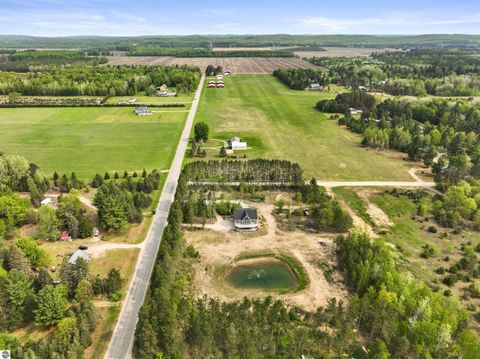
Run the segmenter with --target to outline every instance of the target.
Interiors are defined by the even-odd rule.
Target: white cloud
[[[360,33],[364,32],[365,28],[379,30],[378,33],[382,33],[383,29],[393,26],[397,26],[412,27],[421,26],[425,28],[439,26],[467,24],[480,24],[480,14],[450,19],[438,19],[432,18],[430,14],[414,13],[396,13],[379,17],[357,18],[335,18],[319,16],[311,16],[298,19],[294,21],[294,24],[303,29],[309,31],[318,31],[320,30],[332,33],[335,32],[349,32],[354,31]]]

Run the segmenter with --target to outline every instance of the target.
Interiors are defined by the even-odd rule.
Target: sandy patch
[[[369,197],[373,194],[379,191],[366,190],[362,190],[358,191],[358,195],[367,203],[367,212],[370,216],[376,225],[381,228],[386,228],[390,227],[394,224],[383,210],[374,204],[370,202]]]
[[[325,279],[322,271],[316,263],[323,262],[333,266],[335,259],[333,251],[334,246],[333,241],[335,235],[305,233],[297,230],[290,232],[283,232],[277,227],[275,219],[272,214],[275,206],[271,203],[261,204],[252,204],[258,211],[265,221],[266,229],[263,234],[253,236],[232,231],[224,232],[208,229],[201,231],[186,232],[187,242],[195,247],[200,252],[200,260],[194,264],[195,275],[194,286],[196,294],[200,297],[206,295],[218,298],[225,301],[240,299],[245,296],[260,297],[271,295],[282,299],[289,304],[313,311],[318,307],[326,305],[331,297],[344,300],[349,296],[341,281],[341,277],[335,278],[335,284],[329,284]],[[227,273],[235,259],[241,256],[262,253],[281,254],[292,257],[302,263],[304,270],[309,277],[310,283],[304,290],[294,293],[280,294],[255,290],[237,289],[231,286],[224,280]]]
[[[389,227],[393,225],[393,223],[385,212],[377,206],[375,204],[368,202],[367,212],[373,220],[377,226],[382,227]]]

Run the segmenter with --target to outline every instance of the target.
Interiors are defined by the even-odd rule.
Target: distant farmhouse
[[[233,136],[228,142],[228,148],[232,150],[245,150],[248,148],[246,142],[242,142],[240,138],[236,136]]]
[[[138,116],[149,116],[153,114],[153,112],[149,110],[148,109],[146,106],[138,106],[140,107],[136,107],[134,111]]]
[[[177,94],[177,92],[169,90],[167,85],[165,84],[164,84],[160,86],[156,87],[157,95],[161,97],[165,97],[176,96]]]
[[[121,100],[117,103],[120,105],[132,105],[136,103],[137,99],[138,98],[133,97],[127,100]]]
[[[236,231],[256,231],[258,228],[257,218],[257,214],[256,210],[249,208],[242,208],[235,211],[233,220]]]
[[[350,114],[353,115],[360,114],[360,116],[363,112],[364,111],[360,109],[350,108]]]

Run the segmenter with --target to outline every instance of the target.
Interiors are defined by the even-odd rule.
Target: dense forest
[[[16,51],[2,55],[0,55],[0,70],[5,71],[27,72],[32,71],[42,71],[47,69],[52,66],[75,65],[95,65],[107,63],[108,61],[106,57],[93,57],[87,56],[85,52],[81,51],[55,50],[43,50],[41,51],[31,50],[25,51]]]
[[[145,170],[139,175],[135,172],[130,176],[126,171],[121,178],[117,172],[111,176],[107,171],[102,178],[98,173],[92,181],[91,186],[98,189],[94,199],[94,203],[97,208],[97,214],[101,225],[104,229],[117,231],[125,229],[129,223],[141,223],[143,219],[143,211],[151,205],[153,201],[150,195],[153,191],[158,190],[160,185],[160,174],[156,169],[149,173]]]
[[[169,48],[147,47],[137,47],[128,52],[128,56],[164,56],[187,57],[265,57],[294,57],[293,52],[288,50],[276,50],[272,51],[268,50],[260,50],[228,51],[228,49],[220,51],[212,51],[211,49],[201,48]]]
[[[333,83],[339,84],[356,89],[360,86],[365,86],[371,91],[382,91],[394,95],[402,95],[423,96],[427,95],[446,96],[468,96],[480,94],[480,58],[476,55],[479,53],[472,49],[413,49],[409,51],[374,53],[372,57],[346,58],[310,58],[311,63],[328,68],[329,80]]]
[[[166,47],[227,47],[302,46],[319,46],[374,47],[459,47],[480,46],[480,35],[447,35],[443,34],[433,35],[393,36],[358,35],[294,35],[278,34],[276,35],[214,35],[164,36],[111,37],[93,36],[58,37],[41,37],[10,35],[0,35],[0,48],[75,48],[119,50],[129,50],[131,46]]]
[[[329,84],[329,79],[324,74],[321,70],[305,69],[278,69],[273,71],[273,75],[289,87],[289,88],[297,90],[304,90],[310,87],[313,83],[323,86]]]
[[[171,87],[176,87],[179,91],[190,92],[197,87],[200,77],[200,72],[198,68],[183,66],[162,67],[158,66],[135,66],[103,67],[69,66],[71,67],[51,68],[47,71],[22,74],[7,72],[0,73],[0,94],[19,93],[23,95],[72,96],[111,96],[134,95],[141,91],[154,92],[156,87],[165,84]]]
[[[353,291],[348,306],[333,299],[328,305],[313,312],[287,306],[282,301],[271,299],[246,299],[226,303],[210,297],[194,298],[191,287],[192,263],[198,254],[193,248],[187,247],[182,236],[183,209],[190,195],[183,173],[173,203],[146,299],[140,311],[134,342],[134,353],[137,358],[186,358],[209,357],[240,358],[288,358],[301,357],[326,358],[347,355],[357,358],[420,357],[445,357],[452,354],[466,359],[475,358],[480,349],[480,343],[476,334],[467,327],[467,315],[455,301],[431,290],[427,287],[397,270],[394,256],[388,246],[379,241],[372,241],[367,235],[356,233],[339,237],[336,242],[338,261]],[[311,200],[321,193],[313,183],[302,190],[302,196]]]

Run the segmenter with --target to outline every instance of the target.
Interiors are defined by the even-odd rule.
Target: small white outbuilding
[[[52,198],[47,197],[47,198],[44,199],[40,202],[41,206],[44,206],[52,204]]]

